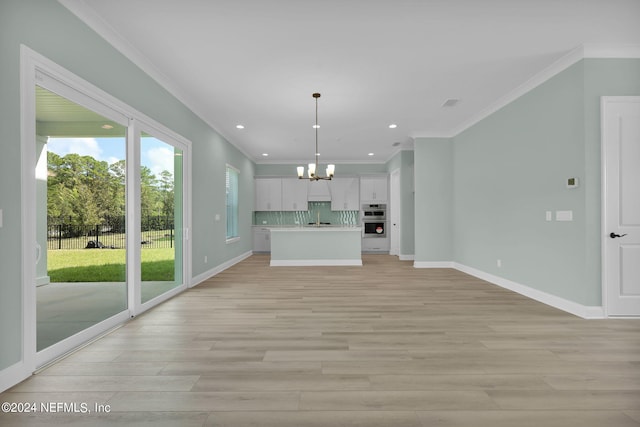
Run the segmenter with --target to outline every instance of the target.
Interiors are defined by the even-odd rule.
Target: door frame
[[[140,118],[134,119],[131,127],[136,142],[131,149],[135,154],[135,172],[131,171],[135,180],[135,195],[127,196],[132,198],[131,203],[138,203],[140,195],[140,171],[139,167],[141,155],[140,150],[141,146],[140,142],[141,132],[145,132],[167,144],[182,150],[183,191],[182,200],[183,229],[175,231],[177,239],[180,230],[182,240],[182,263],[183,277],[182,284],[162,294],[158,295],[143,303],[141,301],[141,286],[135,286],[133,292],[129,293],[130,300],[133,300],[132,310],[132,317],[136,316],[183,291],[191,287],[190,238],[189,233],[191,221],[191,215],[188,203],[191,199],[191,184],[189,171],[191,171],[190,142],[172,132],[150,119]],[[129,215],[128,220],[135,221],[137,234],[132,237],[128,244],[136,249],[130,255],[135,265],[140,265],[141,259],[141,250],[138,239],[140,235],[141,211],[129,209]],[[139,269],[135,269],[131,278],[136,283],[142,283]]]
[[[608,110],[608,106],[613,103],[618,103],[623,101],[640,102],[640,96],[601,96],[600,104],[601,112],[601,206],[601,260],[602,306],[605,317],[626,318],[639,318],[640,316],[614,316],[610,315],[608,292],[611,286],[608,280],[609,269],[608,262],[608,257],[606,245],[607,240],[608,222],[610,215],[610,203],[607,187],[607,163],[608,157],[607,153],[608,139],[606,138],[604,125],[607,118]]]
[[[21,361],[16,364],[12,376],[16,383],[29,376],[33,372],[85,343],[104,334],[133,317],[186,289],[191,286],[191,244],[190,231],[192,216],[190,207],[192,190],[191,173],[191,142],[183,137],[117,99],[28,47],[21,44],[20,59],[20,121],[21,135],[20,139],[21,165],[21,216],[22,325],[20,329],[22,338]],[[134,277],[127,271],[127,285],[128,305],[127,309],[60,342],[38,352],[36,346],[37,323],[36,318],[37,303],[36,298],[36,273],[34,244],[37,240],[36,231],[36,183],[34,168],[36,163],[35,88],[45,78],[70,88],[83,100],[81,104],[101,114],[127,123],[127,156],[134,155],[127,162],[127,171],[131,178],[127,178],[127,220],[132,228],[127,230],[128,247],[138,248],[139,244],[131,244],[140,240],[135,237],[140,235],[140,222],[132,219],[140,216],[139,209],[130,209],[139,199],[139,172],[135,172],[139,163],[139,147],[140,123],[166,138],[173,145],[183,150],[183,229],[175,231],[183,234],[183,273],[181,285],[141,305],[139,296],[141,281],[129,282]],[[127,266],[133,260],[138,262],[130,265],[139,266],[140,254],[139,249],[127,251]]]
[[[400,189],[401,191],[401,173],[400,169],[396,169],[390,172],[390,181],[389,185],[390,189],[390,198],[389,196],[390,210],[389,222],[391,232],[390,235],[390,255],[395,255],[399,257],[401,253],[401,204]],[[394,244],[393,246],[394,239],[397,245],[394,251]],[[397,226],[393,226],[394,221]]]

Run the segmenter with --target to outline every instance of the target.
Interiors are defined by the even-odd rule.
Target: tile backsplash
[[[331,202],[308,202],[308,211],[257,211],[253,213],[253,225],[306,225],[310,223],[317,223],[319,213],[320,223],[329,223],[333,225],[357,225],[359,221],[359,211],[331,211]]]

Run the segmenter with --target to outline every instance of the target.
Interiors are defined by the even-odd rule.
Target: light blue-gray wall
[[[585,259],[584,255],[585,235],[584,185],[576,189],[566,189],[566,178],[577,177],[583,182],[585,176],[584,159],[583,76],[581,64],[576,64],[506,106],[454,138],[454,162],[455,166],[454,191],[454,261],[580,303],[584,303]],[[546,222],[545,211],[572,210],[575,219],[571,222]],[[502,267],[497,267],[498,258],[502,263]]]
[[[600,97],[606,95],[640,95],[640,60],[589,59],[580,61],[453,138],[453,155],[451,167],[453,171],[453,261],[466,265],[587,306],[601,306],[600,197]],[[573,222],[545,221],[545,211],[572,210]],[[566,179],[577,176],[582,184],[576,189],[566,189]],[[416,146],[416,164],[423,168],[419,158]],[[422,238],[417,229],[416,240]],[[499,258],[503,267],[496,266]]]
[[[453,148],[451,140],[447,138],[416,138],[414,142],[415,180],[415,262],[419,263],[434,262],[450,262],[453,257],[452,234],[453,221],[452,216],[453,182]]]
[[[24,44],[34,50],[188,139],[193,143],[193,160],[191,172],[193,180],[193,231],[193,276],[201,274],[239,255],[251,251],[251,215],[253,203],[255,164],[240,152],[136,66],[90,29],[56,1],[48,0],[15,1],[0,1],[0,145],[2,152],[0,159],[0,209],[3,209],[4,223],[0,231],[0,344],[0,370],[20,361],[22,312],[21,289],[21,206],[20,105],[20,45]],[[225,166],[228,162],[240,170],[240,242],[225,245]],[[222,216],[220,221],[214,221],[216,212]],[[208,256],[209,264],[204,264],[204,256]]]

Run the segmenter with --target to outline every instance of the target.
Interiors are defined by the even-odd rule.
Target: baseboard
[[[453,263],[453,268],[501,287],[510,290],[527,297],[572,314],[585,319],[602,319],[606,317],[603,308],[598,306],[585,306],[545,292],[518,283],[459,263]]]
[[[451,261],[437,261],[433,262],[423,261],[414,261],[414,268],[455,268],[453,262]]]
[[[273,260],[273,258],[270,262],[270,267],[285,266],[362,266],[362,259],[328,259],[316,260],[312,259],[306,260]]]
[[[21,382],[27,378],[32,374],[31,370],[27,369],[25,363],[21,361],[4,369],[0,371],[0,393],[8,389]]]
[[[227,269],[251,256],[253,253],[252,251],[248,251],[221,264],[207,271],[196,276],[192,277],[191,282],[189,287],[193,287],[205,281]]]
[[[399,260],[404,261],[412,261],[415,259],[415,255],[411,254],[399,254]]]

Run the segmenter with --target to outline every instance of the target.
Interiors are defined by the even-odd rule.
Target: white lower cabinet
[[[362,251],[367,252],[389,252],[389,238],[362,238]]]
[[[270,233],[270,229],[265,227],[253,227],[253,252],[270,252],[271,250]]]

